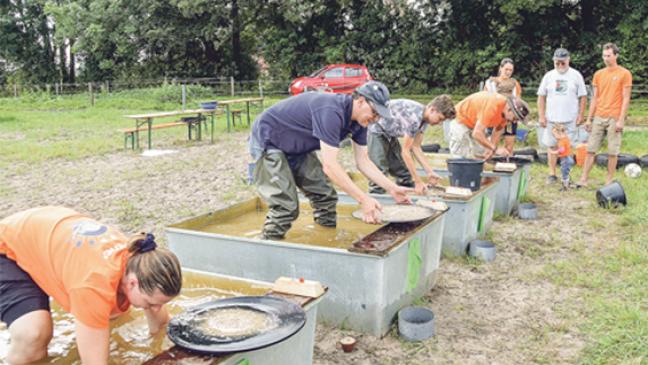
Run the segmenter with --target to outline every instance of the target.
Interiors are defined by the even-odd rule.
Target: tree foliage
[[[0,83],[6,76],[33,82],[72,81],[78,76],[81,80],[116,80],[163,77],[234,77],[238,79],[255,79],[258,74],[257,60],[265,60],[270,77],[285,79],[310,73],[329,63],[361,63],[367,65],[375,77],[400,90],[423,93],[431,88],[471,88],[496,71],[500,58],[509,57],[516,61],[516,76],[524,84],[534,84],[552,66],[551,57],[554,48],[562,46],[572,51],[572,65],[589,78],[601,66],[600,45],[612,41],[622,47],[621,63],[632,71],[638,84],[647,78],[648,3],[634,0],[418,0],[139,0],[0,0]]]

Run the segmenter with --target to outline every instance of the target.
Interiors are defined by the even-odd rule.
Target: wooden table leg
[[[246,102],[247,112],[247,123],[249,127],[250,124],[250,101],[248,101]]]
[[[211,142],[213,145],[214,141],[214,127],[215,111],[211,113]]]
[[[227,124],[227,128],[228,134],[230,131],[230,108],[229,104],[226,104],[226,112]]]
[[[151,147],[152,129],[152,120],[151,118],[147,118],[148,139],[148,148],[150,151]]]

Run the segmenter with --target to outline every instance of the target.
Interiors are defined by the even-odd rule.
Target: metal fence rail
[[[289,85],[291,80],[269,79],[247,80],[236,80],[232,78],[169,78],[91,82],[81,83],[7,84],[0,87],[0,97],[12,97],[17,98],[27,94],[42,93],[54,96],[75,95],[87,93],[92,101],[96,94],[114,93],[132,90],[163,87],[177,87],[182,88],[183,84],[187,89],[199,87],[209,91],[211,95],[220,96],[251,95],[287,95]],[[648,97],[648,84],[634,84],[632,92],[633,97],[638,98]],[[522,83],[523,95],[527,96],[534,95],[539,83]],[[394,93],[407,93],[406,89],[400,90],[395,87],[389,89]],[[439,89],[430,89],[429,93],[437,93]],[[591,90],[591,85],[587,84],[588,90]]]

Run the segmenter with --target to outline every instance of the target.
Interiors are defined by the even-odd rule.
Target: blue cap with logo
[[[392,117],[389,109],[387,105],[390,99],[390,94],[388,88],[383,83],[376,81],[370,81],[355,89],[355,92],[359,95],[363,96],[369,103],[372,107],[382,118],[389,119]]]

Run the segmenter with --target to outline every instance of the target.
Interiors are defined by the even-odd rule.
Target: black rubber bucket
[[[481,180],[481,174],[483,170],[484,161],[480,160],[464,158],[458,158],[454,159],[448,159],[447,162],[448,169],[450,173],[450,185],[472,189],[470,190],[475,191],[480,190]]]
[[[604,208],[617,207],[621,205],[625,206],[627,204],[626,197],[624,190],[620,183],[616,181],[611,183],[598,189],[596,193],[596,197],[599,205]]]
[[[435,144],[430,144],[422,145],[421,147],[423,151],[423,152],[430,153],[438,153],[441,147],[439,144],[433,143]]]

